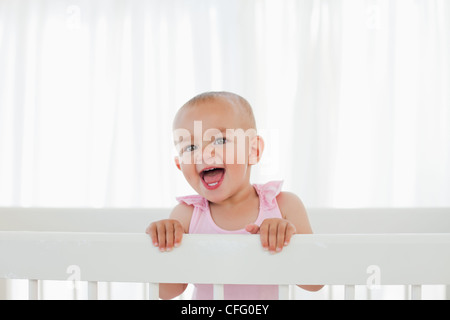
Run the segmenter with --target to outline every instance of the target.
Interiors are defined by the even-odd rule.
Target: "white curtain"
[[[0,0],[0,206],[172,206],[175,196],[192,192],[173,164],[173,148],[170,142],[171,120],[178,107],[195,94],[209,90],[230,90],[245,96],[254,107],[259,127],[267,145],[263,160],[254,170],[254,183],[283,178],[286,190],[295,191],[308,206],[450,206],[450,4],[444,0],[399,0],[221,1],[181,0],[166,1],[76,0],[70,1]]]
[[[259,129],[266,142],[266,150],[261,163],[256,166],[252,180],[259,183],[274,179],[283,179],[285,189],[297,193],[309,207],[450,206],[450,3],[446,0],[145,0],[0,0],[0,206],[167,207],[175,204],[175,196],[193,192],[173,164],[174,151],[171,142],[171,120],[178,107],[197,93],[210,90],[233,91],[247,98],[254,107]]]

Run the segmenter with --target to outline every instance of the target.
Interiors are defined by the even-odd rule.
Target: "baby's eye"
[[[214,142],[215,145],[221,145],[226,143],[227,139],[223,137],[221,138],[217,138]]]
[[[196,150],[197,148],[197,146],[195,145],[190,145],[186,146],[183,150],[185,152],[191,152]]]

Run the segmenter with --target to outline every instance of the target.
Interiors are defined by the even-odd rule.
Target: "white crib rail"
[[[207,283],[216,284],[214,291],[217,298],[223,298],[223,284],[280,284],[280,298],[287,298],[286,284],[311,284],[346,285],[346,298],[354,298],[354,285],[367,285],[374,269],[379,271],[378,280],[380,285],[388,284],[413,285],[413,298],[419,298],[421,284],[450,284],[450,234],[335,234],[295,235],[290,243],[281,253],[271,254],[261,249],[259,235],[184,235],[182,246],[170,252],[162,253],[154,247],[146,234],[126,233],[0,231],[0,278],[30,279],[30,298],[38,298],[38,280],[69,280],[68,267],[78,271],[77,280],[89,281],[90,298],[96,298],[96,285],[97,281],[114,282],[131,282],[150,283],[150,294],[152,298],[158,298],[158,283]]]
[[[345,297],[350,299],[356,296],[355,285],[373,283],[374,277],[378,284],[408,284],[411,289],[411,299],[420,298],[422,284],[447,284],[447,298],[450,299],[449,264],[450,208],[387,208],[329,209],[311,208],[308,212],[315,235],[296,235],[293,241],[281,254],[271,255],[261,249],[258,236],[214,235],[185,235],[182,246],[169,253],[161,253],[151,245],[149,238],[142,232],[150,221],[168,217],[169,208],[0,208],[0,292],[3,279],[29,279],[30,298],[39,298],[40,280],[88,280],[88,298],[98,298],[97,285],[99,281],[148,283],[148,296],[158,297],[158,283],[163,282],[215,283],[216,298],[223,297],[223,283],[275,283],[280,285],[280,297],[284,299],[289,296],[288,284],[316,284],[345,285]]]

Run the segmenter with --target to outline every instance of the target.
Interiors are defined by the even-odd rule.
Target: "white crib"
[[[411,299],[421,299],[421,285],[446,285],[446,298],[450,300],[450,208],[420,208],[322,209],[309,208],[308,212],[315,235],[294,235],[290,245],[277,254],[271,254],[261,249],[258,235],[184,235],[182,246],[167,253],[160,253],[143,231],[151,221],[167,217],[170,209],[54,208],[0,208],[0,279],[29,279],[29,299],[39,299],[39,285],[41,280],[88,281],[88,299],[97,299],[98,282],[129,282],[146,283],[149,298],[158,299],[158,283],[214,283],[214,299],[223,299],[223,285],[228,283],[239,284],[279,284],[279,299],[288,299],[290,295],[289,285],[304,284],[344,285],[346,299],[355,299],[355,286],[364,285],[369,290],[381,285],[408,285]]]

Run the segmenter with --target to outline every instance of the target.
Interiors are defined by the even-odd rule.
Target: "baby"
[[[239,95],[228,92],[206,92],[193,98],[181,107],[177,113],[173,123],[174,141],[178,154],[175,158],[175,164],[198,195],[187,196],[176,198],[180,202],[171,213],[170,218],[151,223],[146,231],[150,236],[154,245],[162,251],[169,251],[181,244],[183,233],[260,234],[261,246],[272,253],[280,252],[289,242],[293,234],[308,234],[312,233],[306,211],[300,199],[293,193],[281,191],[282,182],[274,181],[262,185],[249,183],[252,166],[260,161],[264,148],[264,141],[257,133],[254,115],[251,107],[247,101]],[[268,285],[225,285],[224,289],[225,299],[278,299],[278,286]],[[170,299],[179,295],[186,289],[187,284],[160,284],[160,298]],[[196,284],[193,299],[213,299],[213,285]],[[307,290],[318,291],[322,286],[316,285],[299,286]]]

